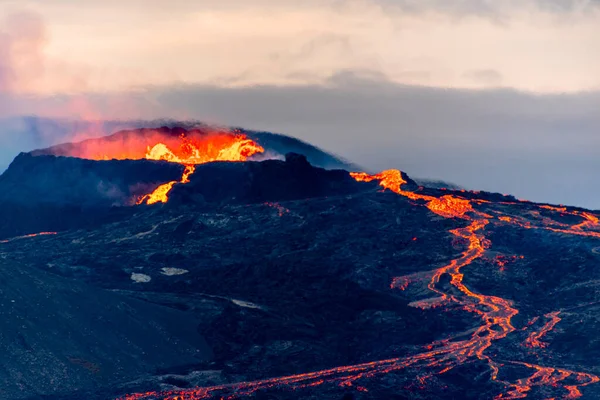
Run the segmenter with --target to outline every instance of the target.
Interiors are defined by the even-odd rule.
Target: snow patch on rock
[[[253,303],[248,302],[240,300],[232,299],[230,299],[233,303],[241,307],[256,309],[262,309],[262,307]]]
[[[138,273],[132,273],[131,276],[131,280],[137,283],[147,283],[151,281],[151,277],[149,275]]]
[[[176,276],[185,274],[189,272],[188,270],[178,268],[174,268],[164,267],[166,268],[162,268],[162,274],[168,276]]]

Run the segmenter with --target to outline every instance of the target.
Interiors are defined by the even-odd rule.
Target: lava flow
[[[542,342],[540,339],[553,329],[561,320],[560,316],[559,318],[560,310],[555,312],[549,313],[544,316],[550,320],[538,331],[535,331],[531,333],[525,341],[524,345],[531,348],[536,348],[534,347],[542,348],[547,346],[547,342]]]
[[[29,234],[25,235],[16,237],[10,239],[0,240],[0,243],[8,243],[17,240],[23,239],[36,237],[40,236],[57,235],[57,232],[41,232],[37,233]]]
[[[173,149],[164,143],[157,143],[152,148],[148,146],[145,158],[152,160],[161,160],[186,165],[180,181],[173,181],[160,185],[152,192],[142,196],[137,200],[135,204],[147,204],[164,203],[168,202],[168,195],[174,185],[189,183],[189,178],[195,171],[195,165],[216,161],[245,161],[254,154],[265,152],[263,148],[252,140],[241,134],[233,135],[220,134],[206,137],[201,140],[196,140],[181,136],[179,146]]]
[[[189,182],[189,176],[195,172],[195,165],[186,165],[184,172],[180,181],[172,181],[161,185],[155,189],[152,193],[145,195],[141,196],[136,203],[137,205],[145,203],[149,205],[154,204],[159,202],[166,203],[168,200],[168,195],[171,190],[175,184],[179,183],[184,184]]]
[[[464,282],[464,269],[478,259],[482,258],[491,243],[483,233],[495,217],[473,209],[474,204],[486,204],[490,201],[470,200],[451,194],[438,197],[403,190],[402,185],[406,183],[400,171],[388,170],[376,175],[369,175],[365,173],[351,173],[353,179],[363,182],[377,181],[383,188],[417,202],[422,202],[432,212],[441,217],[459,219],[467,222],[466,226],[449,231],[467,246],[460,256],[446,265],[428,272],[421,272],[405,277],[395,277],[390,288],[404,290],[424,277],[428,278],[427,287],[438,297],[410,303],[419,308],[454,304],[479,317],[480,325],[472,330],[470,334],[437,341],[425,347],[425,351],[407,357],[395,358],[284,377],[225,385],[165,392],[150,392],[125,396],[125,400],[153,399],[192,400],[216,398],[229,399],[250,395],[260,390],[277,387],[300,388],[312,387],[328,383],[343,386],[351,386],[358,381],[407,368],[415,368],[424,373],[418,379],[424,383],[428,378],[445,373],[464,364],[477,362],[488,367],[490,380],[499,385],[497,399],[518,399],[527,397],[534,387],[544,387],[564,398],[573,399],[581,396],[581,388],[600,381],[600,377],[584,372],[576,372],[562,368],[543,366],[520,361],[497,360],[488,351],[492,344],[520,331],[513,326],[512,318],[519,313],[512,302],[500,297],[478,293],[468,287]],[[583,218],[583,222],[573,226],[542,218],[540,223],[527,221],[521,218],[499,215],[494,221],[500,224],[514,225],[529,229],[544,229],[565,234],[594,237],[600,237],[598,218],[593,214],[540,205],[541,209]],[[549,321],[538,330],[530,334],[524,344],[532,348],[542,349],[546,344],[540,340],[560,322],[559,311],[544,315]],[[523,378],[513,381],[502,379],[508,366],[532,371]],[[441,284],[444,276],[449,276],[449,283]]]

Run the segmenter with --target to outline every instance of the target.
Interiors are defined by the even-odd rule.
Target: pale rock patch
[[[176,276],[185,274],[189,272],[189,271],[184,269],[176,268],[164,267],[166,268],[162,268],[162,274],[168,276]]]
[[[151,277],[149,275],[138,273],[132,273],[131,276],[131,280],[137,283],[147,283],[151,281]]]

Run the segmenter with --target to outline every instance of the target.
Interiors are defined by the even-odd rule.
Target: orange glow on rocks
[[[400,170],[387,170],[375,175],[370,175],[366,173],[362,172],[351,172],[350,174],[356,181],[363,182],[367,182],[378,181],[381,186],[392,191],[396,193],[401,192],[401,185],[407,183],[402,177]]]
[[[458,218],[463,218],[467,212],[472,212],[473,210],[470,201],[454,197],[454,196],[447,195],[439,198],[434,198],[430,200],[427,206],[430,210],[437,214],[447,218],[457,217]]]
[[[290,210],[284,207],[278,203],[276,202],[267,202],[263,205],[276,209],[279,217],[283,217],[286,214],[290,213]]]

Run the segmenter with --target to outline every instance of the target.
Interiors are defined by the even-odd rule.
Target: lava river
[[[442,374],[466,363],[477,361],[487,365],[490,379],[498,384],[496,399],[515,399],[526,398],[533,388],[543,386],[557,398],[575,399],[582,395],[582,388],[600,381],[599,377],[589,373],[569,370],[561,367],[537,365],[517,360],[497,360],[488,351],[491,345],[522,329],[515,328],[511,319],[520,312],[510,300],[476,292],[464,283],[464,268],[482,257],[492,243],[485,237],[486,228],[492,224],[515,226],[527,229],[543,229],[563,234],[600,238],[600,223],[598,217],[593,214],[549,206],[535,206],[540,210],[534,213],[537,218],[532,222],[521,217],[504,215],[499,211],[493,211],[491,215],[477,210],[474,206],[490,202],[483,200],[471,200],[452,194],[437,197],[403,190],[401,186],[406,183],[400,171],[388,170],[376,175],[361,173],[351,173],[354,179],[365,182],[376,181],[384,188],[413,201],[416,207],[425,206],[432,212],[442,217],[464,220],[466,225],[449,232],[466,245],[461,255],[448,264],[429,272],[427,286],[435,298],[413,302],[414,306],[423,308],[451,306],[458,307],[477,316],[480,323],[469,335],[441,340],[426,346],[424,351],[405,357],[382,360],[283,377],[225,385],[164,392],[152,392],[126,395],[122,400],[155,399],[208,399],[212,398],[231,399],[249,395],[268,388],[283,388],[296,389],[328,384],[335,384],[345,387],[353,386],[359,390],[367,390],[359,385],[367,379],[407,368],[420,371],[419,381],[423,383],[432,376]],[[523,346],[529,348],[544,347],[543,337],[560,322],[560,310],[542,316],[546,321],[542,327],[530,333]],[[542,211],[553,211],[569,217],[582,219],[580,223],[573,225],[564,224],[540,215]],[[504,380],[502,370],[509,367],[526,370],[525,377],[515,380]],[[410,277],[397,277],[391,283],[392,290],[406,290],[415,280]],[[450,283],[442,284],[441,279],[448,275]]]

